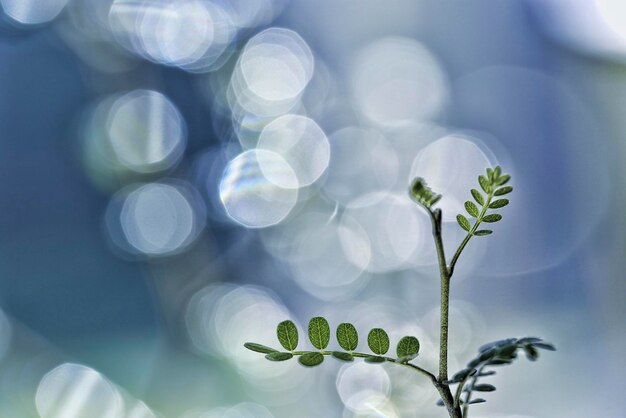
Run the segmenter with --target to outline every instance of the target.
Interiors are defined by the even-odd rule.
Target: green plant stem
[[[482,209],[477,218],[475,223],[457,249],[451,260],[448,270],[449,276],[451,277],[454,271],[457,262],[462,252],[478,228],[482,221],[482,220],[486,213],[493,197],[493,190],[487,194],[487,198],[485,203],[482,208]]]
[[[433,234],[437,251],[439,264],[441,288],[440,319],[440,343],[439,372],[438,377],[439,381],[443,382],[447,380],[448,336],[449,308],[449,295],[450,277],[446,262],[442,237],[442,229],[441,210],[437,209],[434,211],[429,211],[431,218]]]
[[[357,352],[346,352],[354,357],[360,358],[377,357],[382,357],[385,361],[399,365],[412,369],[422,374],[428,378],[433,382],[436,382],[437,380],[436,376],[432,373],[414,364],[400,361],[396,359],[389,357]],[[310,351],[295,351],[291,353],[295,356],[304,355]],[[325,356],[331,356],[333,352],[331,351],[317,351],[321,354]]]

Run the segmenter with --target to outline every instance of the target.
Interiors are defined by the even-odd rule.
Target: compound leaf
[[[290,320],[286,320],[278,324],[277,329],[277,336],[280,343],[286,350],[292,351],[296,349],[298,342],[298,332],[296,327],[294,323]]]
[[[403,362],[408,361],[418,356],[420,346],[419,340],[413,336],[404,336],[398,343],[396,350],[397,357]]]
[[[325,349],[328,345],[330,338],[330,327],[328,322],[325,318],[321,317],[315,317],[310,320],[308,328],[308,332],[309,338],[313,346],[321,350]]]
[[[268,354],[273,353],[278,351],[274,349],[260,344],[248,342],[244,344],[244,347],[252,351],[258,352],[259,353]]]
[[[458,214],[457,217],[457,221],[461,228],[469,232],[471,228],[471,225],[468,219],[464,216],[460,214]]]
[[[299,357],[298,362],[304,366],[308,367],[312,367],[316,366],[320,364],[324,361],[324,357],[321,353],[317,352],[307,352]]]
[[[383,329],[379,328],[374,328],[369,332],[368,337],[368,345],[374,354],[383,355],[388,352],[389,346],[389,338],[387,333]]]
[[[498,214],[489,214],[482,218],[482,221],[489,223],[497,222],[501,220],[502,219],[502,215]]]
[[[266,355],[265,358],[272,361],[285,361],[290,359],[294,357],[292,353],[282,352],[274,352]]]
[[[336,334],[339,345],[345,350],[352,351],[356,349],[358,344],[358,334],[356,329],[353,324],[347,323],[341,323],[337,328]]]

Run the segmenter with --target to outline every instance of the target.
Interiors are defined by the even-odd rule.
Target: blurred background
[[[428,217],[406,196],[410,178],[420,175],[443,196],[444,236],[450,254],[463,237],[454,219],[482,170],[497,163],[512,174],[515,190],[493,237],[472,240],[457,268],[452,293],[450,370],[461,368],[481,344],[494,339],[535,335],[555,343],[559,350],[531,363],[523,359],[491,380],[500,390],[472,410],[475,418],[626,417],[625,235],[626,87],[626,4],[621,0],[452,1],[432,0],[0,0],[0,418],[145,418],[444,417],[429,382],[399,368],[330,361],[310,371],[294,362],[270,363],[241,346],[247,340],[275,346],[274,324],[291,317],[302,328],[312,315],[326,315],[333,325],[352,321],[362,333],[375,326],[386,327],[395,342],[404,334],[417,335],[422,346],[418,363],[434,371],[438,346],[438,279]]]

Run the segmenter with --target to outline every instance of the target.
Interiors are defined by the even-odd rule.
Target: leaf
[[[472,404],[485,403],[486,401],[485,399],[479,398],[474,398],[476,399],[472,399],[468,404]]]
[[[418,177],[413,180],[409,193],[412,199],[418,203],[430,209],[432,206],[440,200],[442,196],[433,192],[432,189],[429,188],[424,179]]]
[[[532,361],[535,361],[539,357],[539,353],[533,346],[527,345],[525,347],[524,345],[524,350],[526,353],[528,359]]]
[[[479,211],[475,204],[469,201],[466,201],[464,205],[467,212],[472,216],[476,218],[479,216]]]
[[[385,358],[384,357],[376,356],[369,356],[364,359],[364,361],[370,363],[380,363],[385,362]]]
[[[294,323],[290,320],[286,320],[278,324],[277,329],[277,333],[278,339],[281,345],[287,350],[292,351],[296,349],[298,342],[298,332],[296,327]]]
[[[494,209],[500,208],[505,206],[509,204],[509,200],[507,199],[498,199],[491,203],[490,202],[489,208]]]
[[[502,215],[498,214],[489,214],[482,218],[482,221],[489,223],[497,222],[501,220],[502,219]]]
[[[505,184],[510,180],[511,176],[507,174],[500,176],[495,184],[499,186]]]
[[[320,364],[324,361],[324,357],[321,353],[317,352],[307,352],[299,357],[298,362],[304,366],[308,367],[312,367],[316,366]]]
[[[487,179],[491,181],[493,180],[494,176],[494,172],[491,168],[487,168],[486,171],[487,175]]]
[[[551,351],[556,351],[556,349],[554,345],[547,343],[539,342],[537,343],[533,343],[534,347],[543,349]]]
[[[376,354],[380,355],[384,355],[388,351],[389,347],[389,338],[387,334],[383,329],[379,328],[374,328],[369,332],[368,337],[368,345],[371,350]]]
[[[445,406],[444,401],[442,399],[438,399],[436,403],[437,406]]]
[[[419,352],[420,346],[419,340],[413,336],[404,336],[398,343],[396,350],[397,357],[403,362],[416,358]]]
[[[471,225],[468,219],[462,215],[458,213],[457,217],[457,221],[461,228],[469,232],[470,228],[471,230]]]
[[[356,329],[353,324],[347,323],[343,323],[338,326],[336,333],[337,339],[339,344],[343,349],[348,351],[352,351],[356,349],[358,344],[358,334]]]
[[[498,189],[494,192],[494,196],[501,196],[509,193],[512,192],[513,188],[514,187],[509,186],[505,186]]]
[[[492,234],[494,232],[491,230],[479,230],[474,232],[474,235],[479,236],[484,236]]]
[[[332,354],[333,357],[339,360],[350,362],[354,360],[354,358],[350,353],[335,351],[333,351]]]
[[[494,371],[484,371],[480,373],[479,372],[478,377],[485,377],[494,375],[497,373]]]
[[[328,322],[325,318],[321,317],[315,317],[310,320],[308,328],[308,332],[309,338],[313,346],[321,350],[325,349],[328,345],[330,338],[330,327]]]
[[[494,172],[494,178],[496,178],[496,179],[500,177],[502,173],[501,168],[500,166],[496,166],[494,169],[493,174]]]
[[[484,205],[484,199],[482,195],[479,191],[475,189],[471,189],[471,193],[474,198],[476,201],[476,202],[482,206]]]
[[[272,361],[285,361],[290,359],[294,357],[292,353],[282,352],[274,352],[266,355],[265,358]]]
[[[248,342],[244,344],[244,347],[252,351],[253,351],[266,354],[277,352],[278,351],[274,349],[260,344]]]
[[[488,384],[478,384],[471,387],[472,392],[473,391],[482,392],[491,392],[496,390],[496,387],[492,385]]]
[[[488,180],[483,176],[481,175],[478,177],[478,181],[480,186],[485,193],[489,193],[490,187]]]

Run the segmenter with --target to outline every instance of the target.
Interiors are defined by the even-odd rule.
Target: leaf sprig
[[[339,346],[346,351],[334,350],[327,350],[330,340],[330,325],[324,317],[314,317],[308,323],[308,336],[311,343],[318,351],[296,351],[299,338],[297,327],[292,321],[288,320],[279,323],[277,327],[277,335],[279,343],[286,351],[282,351],[256,343],[248,342],[243,345],[250,350],[264,354],[267,359],[273,361],[285,361],[297,356],[300,364],[307,367],[314,367],[323,363],[325,356],[331,356],[340,361],[351,362],[357,357],[362,358],[369,363],[377,363],[390,362],[410,367],[423,373],[434,379],[434,375],[418,366],[408,362],[418,357],[420,346],[419,340],[413,336],[405,336],[398,343],[396,349],[396,357],[385,356],[390,349],[390,341],[387,332],[381,328],[374,328],[367,334],[367,343],[373,354],[356,352],[359,340],[359,335],[354,325],[347,323],[342,323],[337,326],[336,337]]]
[[[478,189],[471,189],[471,195],[476,203],[469,200],[465,202],[464,206],[467,213],[470,217],[475,219],[473,224],[464,214],[457,214],[457,221],[461,228],[468,232],[468,236],[484,236],[492,234],[494,232],[488,229],[480,230],[478,228],[482,222],[489,223],[499,222],[503,217],[498,213],[491,213],[487,214],[488,210],[499,209],[508,205],[510,200],[503,198],[499,198],[494,200],[494,198],[508,194],[514,189],[510,186],[505,186],[512,176],[502,173],[501,168],[498,166],[493,169],[487,167],[486,176],[481,174],[478,178],[478,182],[485,196]]]
[[[456,405],[462,405],[466,410],[472,404],[487,402],[481,398],[472,398],[472,392],[491,392],[497,390],[494,385],[483,383],[478,383],[479,378],[495,375],[496,371],[485,368],[512,364],[514,360],[518,358],[518,352],[523,351],[529,360],[534,361],[539,357],[539,349],[555,351],[555,346],[533,336],[524,338],[510,338],[489,343],[480,347],[478,356],[471,360],[466,367],[455,374],[447,383],[452,384],[458,384],[454,400]],[[443,405],[443,401],[439,400],[437,405]],[[460,398],[465,393],[465,400]],[[467,410],[463,415],[467,416]]]

